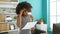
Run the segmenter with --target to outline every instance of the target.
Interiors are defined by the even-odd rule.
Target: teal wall
[[[47,22],[47,30],[48,34],[52,34],[52,32],[50,28],[50,0],[42,0],[42,16],[44,17],[45,21],[46,24]]]
[[[47,0],[47,20],[48,30],[50,30],[50,0]]]
[[[42,15],[45,20],[46,25],[47,23],[47,0],[42,0]]]
[[[32,14],[34,18],[34,20],[36,20],[42,17],[42,0],[33,0],[35,1],[29,0],[19,0],[19,2],[26,1],[31,4],[33,8],[32,9]]]
[[[47,0],[47,26],[48,28],[47,29],[49,34],[53,34],[52,33],[50,26],[50,0]]]

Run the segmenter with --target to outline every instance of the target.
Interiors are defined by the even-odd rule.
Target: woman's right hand
[[[20,16],[22,16],[24,10],[21,10],[20,12]]]
[[[27,10],[26,9],[22,9],[20,12],[20,16],[22,16],[23,12]]]

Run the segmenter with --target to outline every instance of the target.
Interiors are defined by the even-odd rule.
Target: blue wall
[[[42,15],[44,18],[46,24],[47,22],[47,0],[42,0]]]
[[[32,5],[33,6],[32,10],[32,14],[34,18],[34,20],[36,20],[42,17],[42,0],[33,0],[35,1],[29,0],[19,0],[19,2],[26,1]]]
[[[50,28],[50,0],[42,0],[42,16],[44,17],[45,21],[46,24],[47,22],[47,30],[48,34],[52,34],[52,32]]]
[[[53,34],[52,33],[50,26],[50,0],[47,0],[47,26],[48,28],[47,29],[49,34]]]

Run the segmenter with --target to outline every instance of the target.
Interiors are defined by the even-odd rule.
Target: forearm
[[[21,23],[22,19],[21,21],[21,16],[18,16],[17,19],[17,26],[20,27],[21,27]]]
[[[20,15],[20,21],[19,22],[21,27],[22,23],[22,18],[21,20],[22,17]]]

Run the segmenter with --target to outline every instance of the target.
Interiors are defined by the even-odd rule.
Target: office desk
[[[19,34],[19,29],[15,29],[15,30],[3,31],[0,32],[0,34]]]

